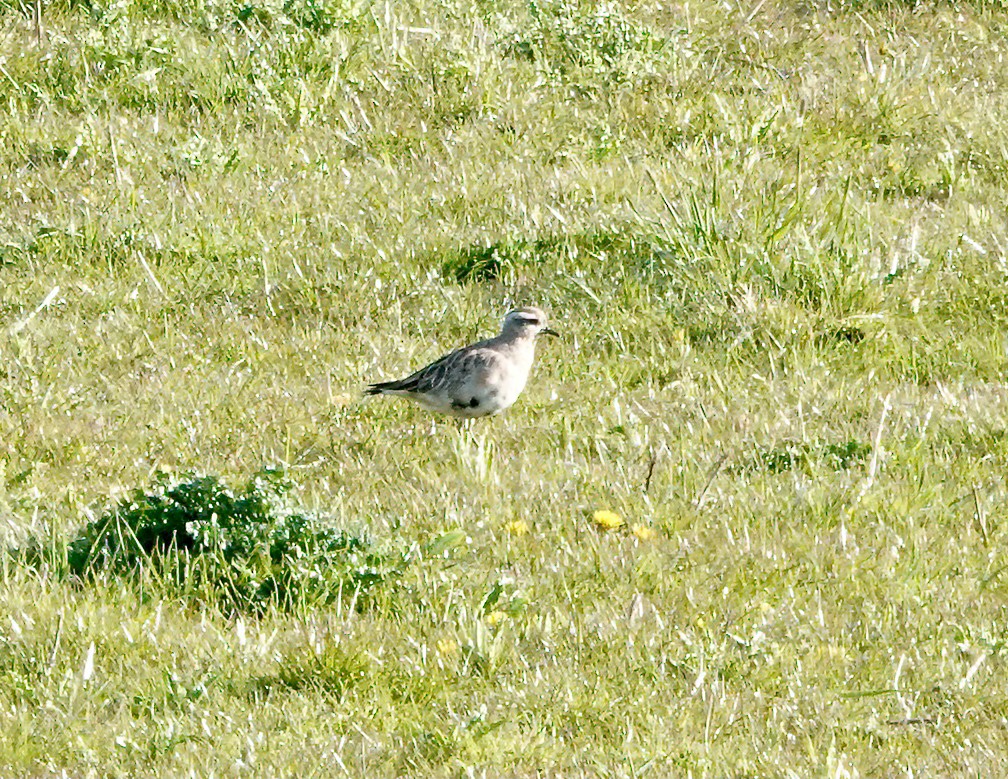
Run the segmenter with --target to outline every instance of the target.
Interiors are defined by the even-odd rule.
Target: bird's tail
[[[370,384],[365,388],[364,393],[366,395],[374,395],[381,394],[387,391],[398,389],[399,381],[387,381],[385,382],[379,382]]]
[[[419,372],[404,379],[373,383],[367,386],[365,390],[365,395],[374,395],[389,392],[412,392],[417,390],[419,384],[418,379]]]

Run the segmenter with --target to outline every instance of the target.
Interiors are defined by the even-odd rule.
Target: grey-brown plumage
[[[369,395],[390,394],[403,396],[431,410],[462,418],[472,418],[498,413],[513,404],[525,386],[533,360],[536,338],[539,334],[558,335],[547,324],[546,315],[540,308],[528,307],[508,312],[499,335],[456,350],[402,379],[371,384],[364,392]]]

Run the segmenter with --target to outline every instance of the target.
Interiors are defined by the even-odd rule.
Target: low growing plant
[[[335,527],[316,514],[293,504],[288,495],[292,485],[276,472],[266,471],[254,477],[242,490],[234,491],[213,475],[194,476],[172,484],[163,481],[147,491],[138,489],[89,524],[66,546],[65,571],[86,580],[101,577],[129,578],[148,568],[167,586],[180,586],[218,603],[226,611],[262,611],[270,602],[286,608],[330,602],[342,595],[356,598],[399,574],[409,555],[380,553],[367,538]]]

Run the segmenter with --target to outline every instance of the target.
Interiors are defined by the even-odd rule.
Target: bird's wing
[[[418,390],[422,392],[437,392],[453,397],[461,390],[469,386],[486,372],[494,367],[499,357],[494,351],[469,347],[457,351],[437,361],[423,370],[418,381]]]
[[[435,392],[453,396],[456,391],[469,383],[475,375],[491,369],[499,358],[495,351],[477,348],[480,344],[462,348],[442,357],[401,380],[380,383],[371,386],[380,391],[400,391],[427,394]]]

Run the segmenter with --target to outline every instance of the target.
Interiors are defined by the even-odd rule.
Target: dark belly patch
[[[452,407],[457,409],[476,408],[481,404],[476,397],[472,397],[468,402],[461,400],[454,400],[452,403]]]

